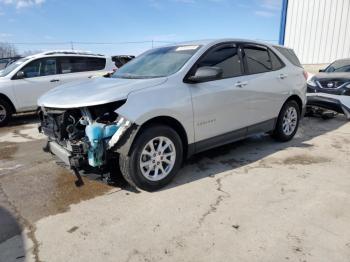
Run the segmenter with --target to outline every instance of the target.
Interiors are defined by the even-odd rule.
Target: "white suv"
[[[117,68],[111,59],[101,55],[97,55],[81,51],[50,51],[32,56],[26,57],[16,61],[4,69],[0,71],[0,126],[5,125],[9,120],[12,114],[16,113],[37,110],[37,99],[43,94],[53,88],[68,82],[86,79],[93,76],[111,72]]]
[[[256,133],[269,132],[279,141],[289,141],[295,134],[306,103],[306,82],[305,73],[293,51],[284,47],[253,41],[230,39],[213,41],[199,41],[163,47],[150,50],[131,61],[120,69],[110,78],[102,78],[83,83],[66,85],[49,92],[39,99],[41,123],[40,130],[49,137],[46,149],[57,156],[74,170],[95,168],[113,174],[119,169],[129,184],[151,192],[168,184],[178,171],[184,159],[192,154],[241,139]]]

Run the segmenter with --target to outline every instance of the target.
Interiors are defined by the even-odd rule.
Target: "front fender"
[[[141,126],[148,121],[156,117],[166,116],[176,119],[183,127],[188,137],[188,143],[194,143],[193,114],[191,97],[187,87],[183,86],[160,86],[146,89],[131,93],[129,95],[125,104],[117,109],[116,113],[126,118],[138,126]]]

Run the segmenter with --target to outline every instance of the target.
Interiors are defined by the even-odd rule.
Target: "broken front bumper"
[[[343,114],[348,118],[346,119],[350,119],[350,96],[348,95],[340,95],[325,93],[308,93],[307,96],[307,105],[310,106],[314,106],[327,109],[330,110]]]

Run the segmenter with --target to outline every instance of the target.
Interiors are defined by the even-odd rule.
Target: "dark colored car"
[[[18,56],[16,57],[10,57],[4,58],[0,58],[0,70],[4,69],[5,68],[14,62],[22,58],[23,57]]]
[[[112,60],[115,64],[117,68],[123,67],[122,66],[130,61],[135,58],[135,56],[129,55],[120,55],[116,56],[112,56]]]
[[[307,81],[308,86],[307,90],[308,96],[308,106],[314,106],[323,108],[335,111],[339,113],[344,113],[350,120],[350,58],[346,59],[337,60],[329,65],[326,69],[320,70],[320,72]]]

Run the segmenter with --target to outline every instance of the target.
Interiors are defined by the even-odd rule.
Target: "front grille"
[[[340,87],[346,83],[346,81],[342,80],[322,80],[318,82],[320,83],[319,84],[321,88],[330,89],[335,89]]]

